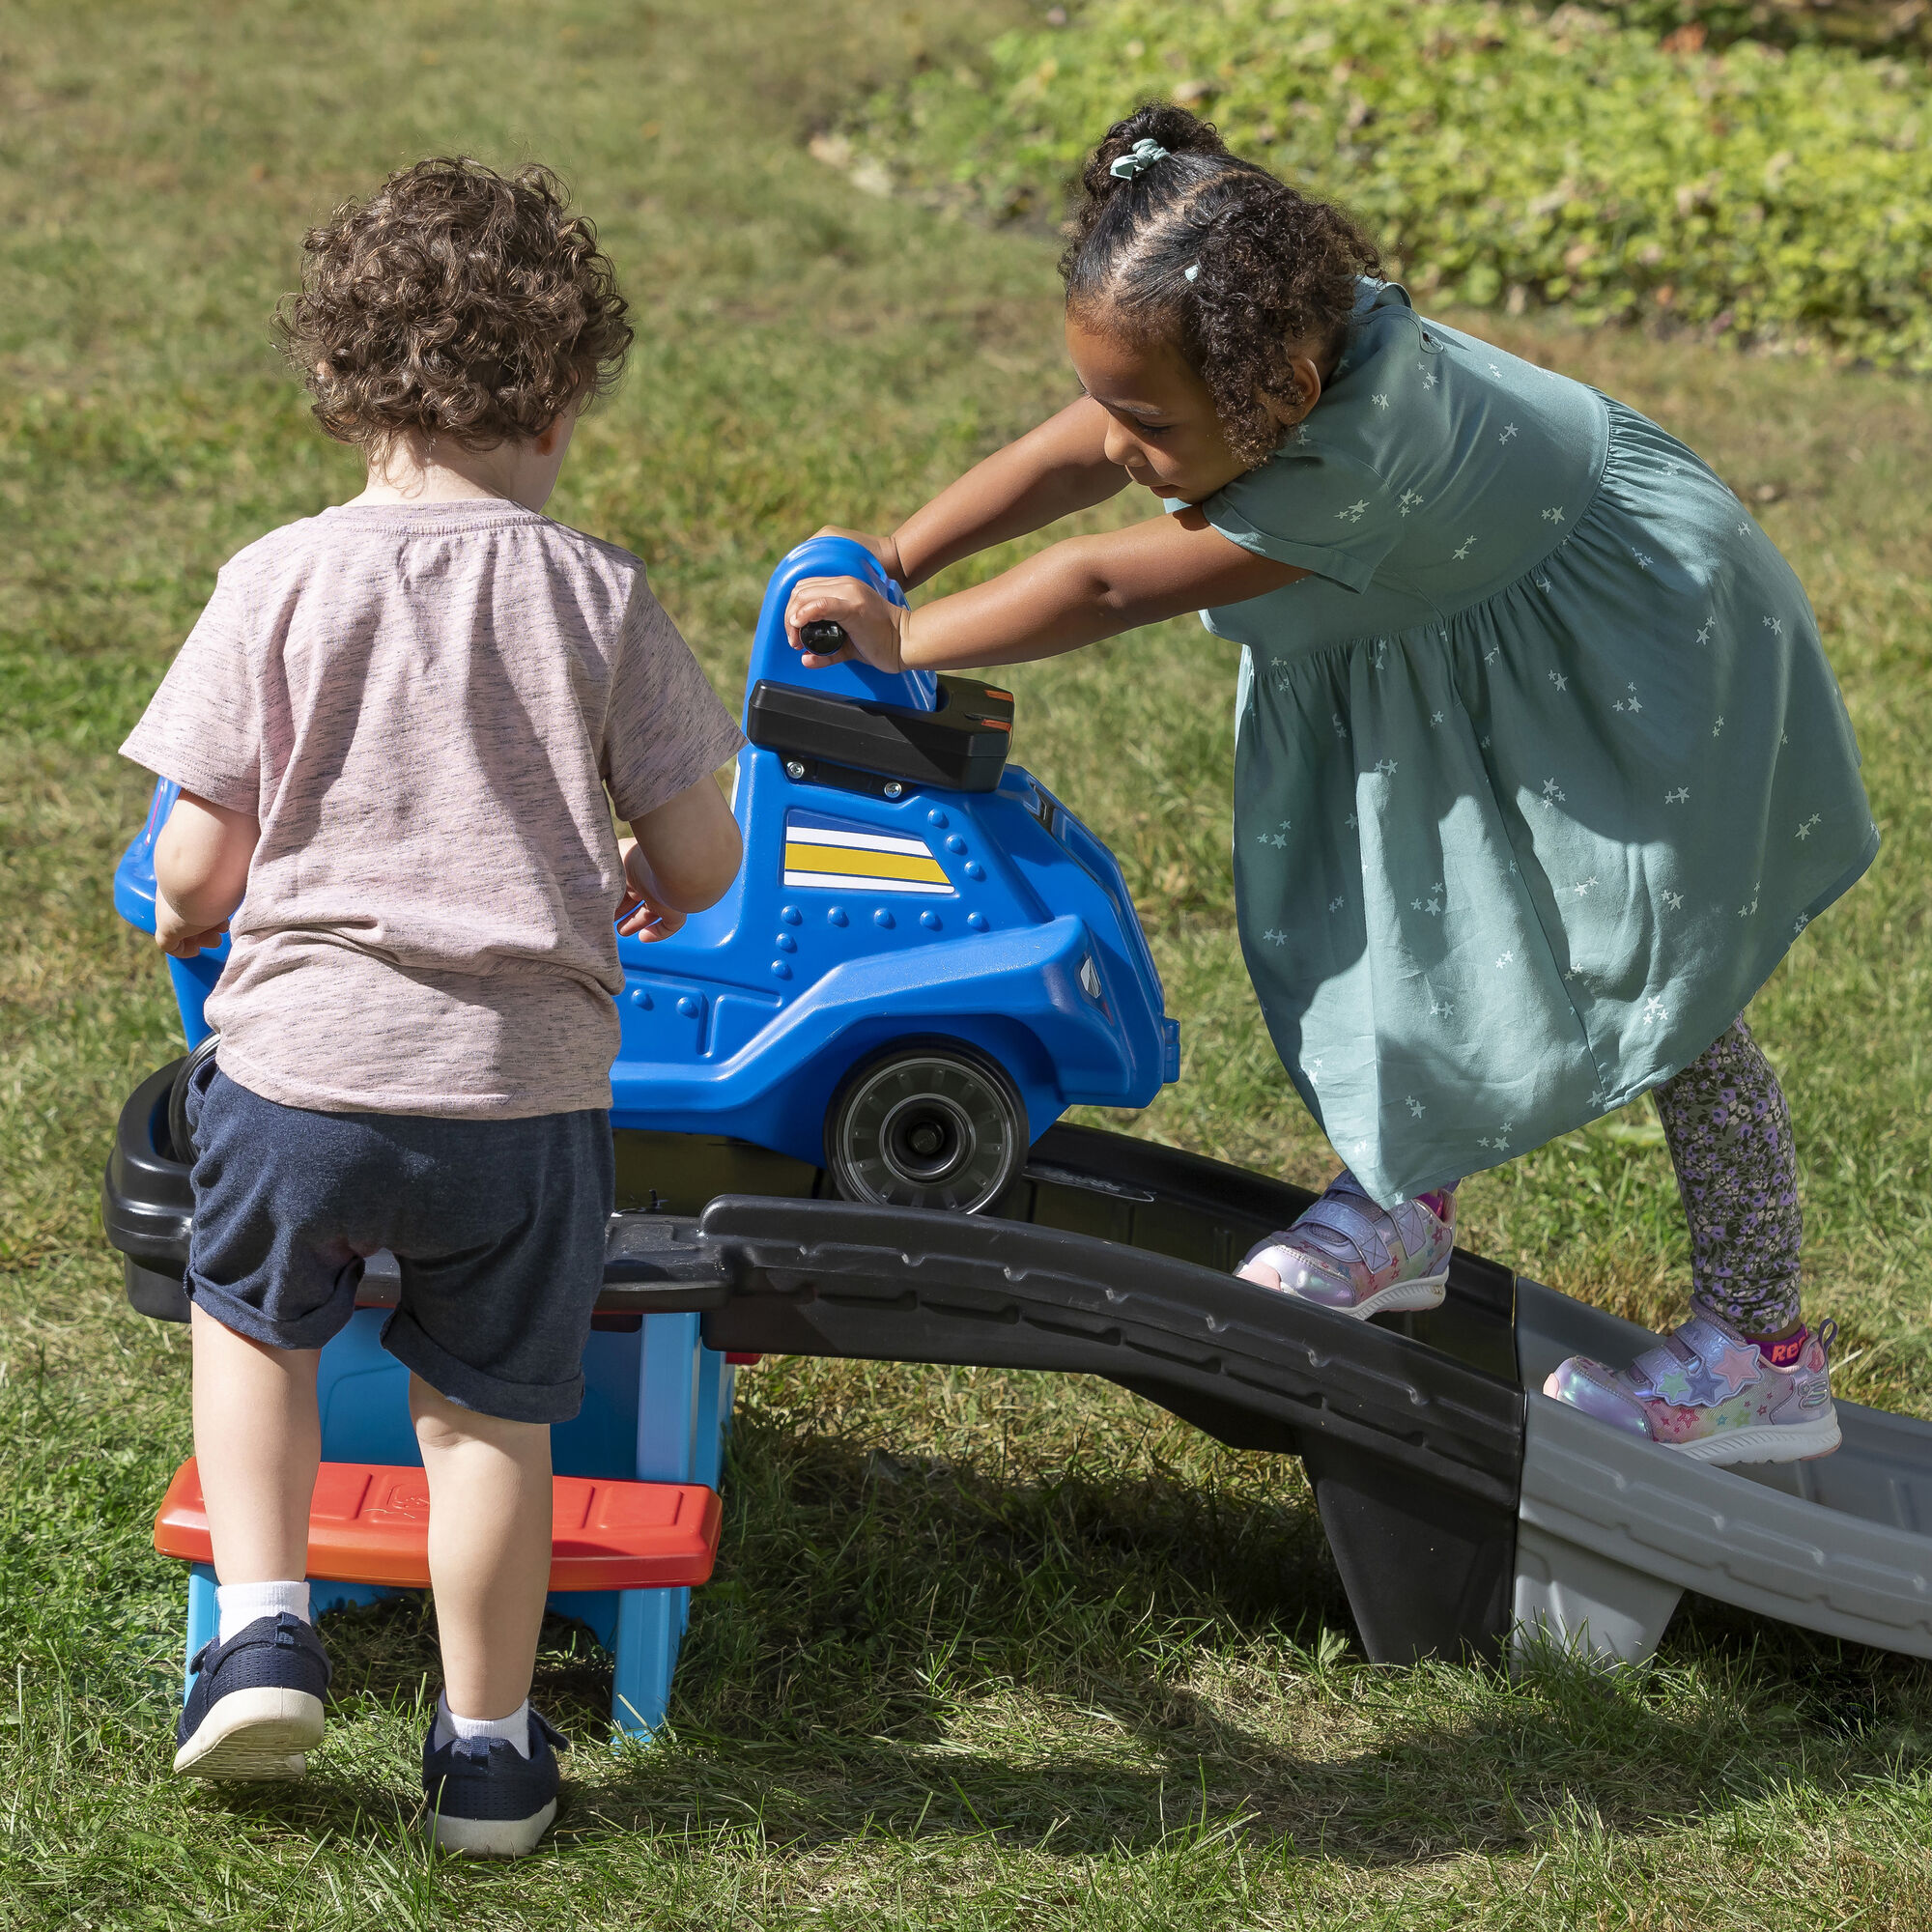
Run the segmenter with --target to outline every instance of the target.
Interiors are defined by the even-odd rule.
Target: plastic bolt
[[[784,924],[797,927],[802,922],[802,914],[799,908],[793,905],[786,905],[781,909],[780,918]]]
[[[781,980],[789,980],[792,976],[792,969],[788,963],[782,959],[777,959],[772,962],[772,971],[774,976]]]
[[[928,823],[941,829],[948,825],[950,821],[948,813],[944,810],[937,808],[933,808],[928,810],[927,817]]]
[[[827,911],[828,923],[836,927],[845,927],[849,923],[848,915],[842,906],[834,905]]]
[[[982,913],[974,911],[968,914],[966,923],[970,929],[977,931],[984,931],[988,929],[988,921]]]
[[[964,867],[965,874],[969,879],[981,880],[985,877],[985,868],[979,861],[969,861]]]
[[[879,928],[890,929],[895,925],[895,916],[888,908],[880,907],[873,913],[873,922]]]
[[[786,953],[795,952],[797,949],[797,940],[789,931],[782,931],[777,936],[776,945],[779,951]]]
[[[680,998],[677,1004],[677,1009],[680,1014],[688,1018],[696,1018],[702,1010],[702,1001],[694,995],[685,995]]]
[[[922,913],[920,917],[920,923],[924,927],[931,930],[937,930],[941,928],[942,923],[940,916],[935,912],[928,910]]]
[[[961,836],[954,834],[946,839],[947,848],[956,854],[963,854],[967,849],[967,842]]]

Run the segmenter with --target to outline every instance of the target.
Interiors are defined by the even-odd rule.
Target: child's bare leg
[[[552,1467],[549,1425],[507,1421],[460,1407],[412,1374],[409,1396],[431,1494],[428,1556],[437,1609],[447,1701],[451,1712],[466,1719],[498,1719],[513,1715],[528,1697],[549,1578],[552,1545]]]
[[[194,1439],[218,1584],[216,1641],[201,1657],[177,1730],[175,1771],[211,1778],[293,1778],[304,1775],[306,1751],[322,1740],[328,1663],[310,1624],[306,1565],[309,1514],[321,1452],[316,1384],[319,1350],[274,1349],[228,1329],[197,1303],[191,1309]]]
[[[278,1350],[230,1330],[197,1305],[191,1309],[194,1440],[218,1580],[228,1586],[305,1577],[309,1515],[320,1460],[320,1426],[316,1392],[319,1350]]]

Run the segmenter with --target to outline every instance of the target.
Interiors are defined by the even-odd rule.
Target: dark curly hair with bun
[[[1074,214],[1061,267],[1069,311],[1100,331],[1173,343],[1209,389],[1232,452],[1251,466],[1264,461],[1280,443],[1284,428],[1265,407],[1264,398],[1294,408],[1304,400],[1292,369],[1293,352],[1337,353],[1357,298],[1357,277],[1381,273],[1378,246],[1341,209],[1301,193],[1258,165],[1231,156],[1213,127],[1176,105],[1151,101],[1111,128],[1082,170],[1083,202]],[[1110,169],[1146,140],[1168,154],[1124,180]]]
[[[302,288],[277,305],[276,327],[285,351],[314,395],[313,413],[331,438],[376,447],[400,434],[422,432],[478,450],[538,436],[553,420],[615,386],[633,335],[612,269],[588,219],[569,212],[566,188],[547,168],[528,165],[508,178],[468,158],[431,158],[395,173],[367,201],[347,203],[304,238]]]

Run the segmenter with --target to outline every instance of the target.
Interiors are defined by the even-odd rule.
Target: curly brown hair
[[[287,355],[314,394],[313,413],[331,438],[368,447],[415,430],[477,450],[538,435],[559,415],[609,391],[619,380],[633,333],[611,266],[588,218],[568,213],[567,189],[548,168],[527,165],[507,179],[472,159],[439,157],[398,171],[367,201],[347,203],[304,237],[302,286],[277,305],[276,327]]]
[[[1230,155],[1213,127],[1176,105],[1151,101],[1110,128],[1082,170],[1084,201],[1074,213],[1061,266],[1069,309],[1105,331],[1172,342],[1208,387],[1231,450],[1250,466],[1264,462],[1285,433],[1264,399],[1294,407],[1305,399],[1291,368],[1293,350],[1337,353],[1357,298],[1357,277],[1381,273],[1377,245],[1342,209],[1303,195],[1260,166]],[[1111,174],[1112,165],[1146,140],[1168,152],[1126,180]]]

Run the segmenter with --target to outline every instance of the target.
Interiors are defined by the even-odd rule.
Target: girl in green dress
[[[887,538],[861,537],[908,589],[957,559],[1140,485],[1163,512],[1119,532],[1065,540],[997,579],[906,611],[851,579],[808,580],[793,594],[789,622],[838,621],[860,656],[884,668],[1002,665],[1050,656],[1198,608],[1208,630],[1240,642],[1234,854],[1240,939],[1264,1017],[1294,1085],[1347,1164],[1317,1206],[1248,1257],[1243,1275],[1350,1316],[1432,1306],[1443,1295],[1459,1180],[1654,1092],[1692,1229],[1691,1318],[1630,1368],[1567,1361],[1547,1392],[1702,1461],[1793,1460],[1836,1447],[1823,1334],[1802,1322],[1795,1156],[1784,1097],[1739,1015],[1804,926],[1858,879],[1877,850],[1852,730],[1801,584],[1733,495],[1698,457],[1643,417],[1583,385],[1416,314],[1350,218],[1228,154],[1210,128],[1174,106],[1150,106],[1116,126],[1091,158],[1066,257],[1066,337],[1082,398],[958,480]]]

